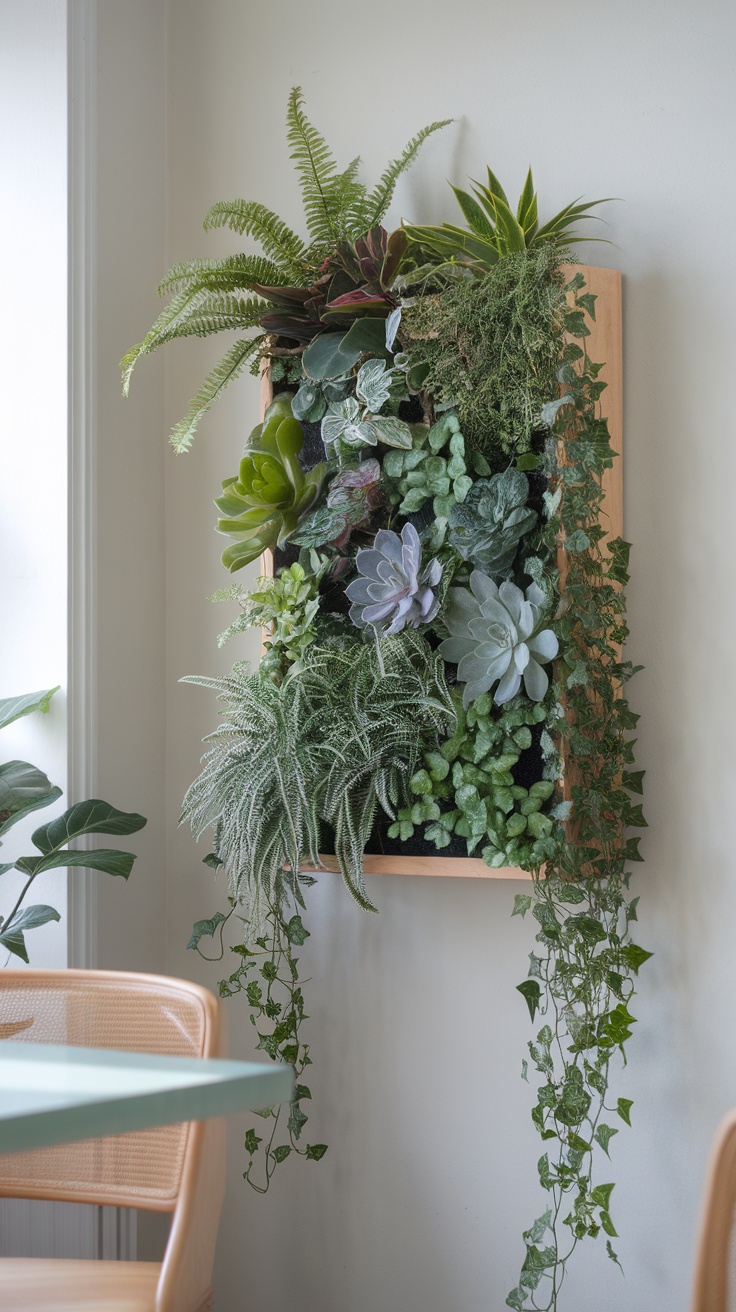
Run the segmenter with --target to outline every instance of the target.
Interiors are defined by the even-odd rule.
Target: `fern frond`
[[[216,202],[205,217],[204,226],[206,230],[228,227],[242,235],[251,236],[261,244],[267,257],[275,262],[289,280],[303,280],[309,270],[305,260],[306,248],[300,238],[271,210],[259,203],[236,199],[232,201]]]
[[[293,886],[301,862],[308,858],[318,865],[320,829],[311,783],[310,754],[301,737],[304,693],[298,684],[285,691],[257,675],[219,680],[187,679],[216,689],[226,708],[226,720],[210,738],[201,773],[185,795],[183,814],[198,837],[211,824],[217,828],[218,852],[228,873],[231,895],[248,905],[251,919],[257,924],[264,906],[273,903],[284,883],[286,867],[291,873]]]
[[[355,235],[356,237],[382,221],[391,202],[398,179],[414,162],[423,143],[429,136],[452,123],[452,119],[434,122],[423,129],[411,139],[400,156],[389,162],[376,187],[366,196],[364,205],[357,208],[354,215]]]
[[[230,294],[210,293],[197,309],[179,324],[174,332],[162,338],[162,341],[189,336],[208,336],[221,331],[246,329],[258,325],[260,319],[269,307],[265,302],[256,298],[241,298]]]
[[[187,289],[205,288],[225,292],[236,291],[240,289],[250,290],[254,284],[277,285],[282,282],[283,274],[275,263],[262,257],[240,253],[221,260],[197,259],[183,262],[172,267],[159,284],[158,293],[161,297]]]
[[[325,139],[310,122],[303,110],[304,97],[300,86],[290,92],[287,114],[287,140],[291,150],[290,157],[294,162],[301,188],[303,205],[312,244],[333,244],[342,237],[338,216],[334,209],[334,190],[336,178],[336,164]],[[358,167],[355,163],[347,170],[353,174],[347,179],[341,174],[344,186],[353,180]]]
[[[195,435],[201,420],[228,385],[239,375],[247,361],[259,350],[264,338],[262,333],[253,338],[240,340],[233,345],[206,378],[190,404],[186,416],[172,428],[169,441],[176,453],[182,453],[188,449]]]
[[[159,317],[143,341],[131,350],[121,361],[123,376],[123,394],[127,396],[132,372],[138,359],[143,355],[151,353],[160,346],[174,339],[192,336],[205,336],[228,329],[240,330],[256,326],[267,308],[266,303],[257,298],[244,298],[212,291],[205,286],[181,292]]]
[[[208,293],[206,289],[191,287],[175,296],[158,317],[143,340],[126,353],[120,363],[123,395],[128,396],[132,372],[139,358],[154,351],[159,345],[177,335],[177,330],[205,299]]]
[[[337,174],[324,188],[325,201],[330,211],[334,216],[334,225],[341,238],[351,232],[351,215],[365,202],[367,195],[367,187],[357,179],[357,173],[360,163],[360,157],[356,157],[343,172]]]

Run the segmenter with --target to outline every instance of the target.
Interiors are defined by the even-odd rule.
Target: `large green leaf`
[[[580,203],[572,202],[563,208],[559,213],[538,229],[534,239],[537,242],[549,237],[558,238],[565,234],[565,242],[588,240],[600,240],[602,239],[573,237],[567,236],[567,230],[577,218],[598,217],[587,214],[589,210],[593,207],[607,202],[615,198],[601,198],[593,201]]]
[[[0,944],[27,963],[29,959],[27,953],[23,932],[43,925],[52,921],[60,921],[60,914],[56,909],[48,905],[38,904],[19,911],[13,918],[9,928],[0,930]]]
[[[50,700],[61,685],[51,689],[10,698],[0,699],[0,729],[37,709],[44,713],[48,712]]]
[[[439,227],[411,225],[404,224],[404,229],[411,240],[448,260],[478,261],[487,267],[499,261],[499,253],[495,244],[475,236],[469,231],[450,224],[444,224]]]
[[[19,857],[15,867],[23,873],[35,876],[50,869],[69,867],[83,867],[127,879],[136,858],[133,854],[114,849],[94,849],[86,851],[75,851],[65,849],[43,856]]]
[[[346,334],[342,332],[325,332],[316,337],[305,350],[302,359],[304,370],[307,376],[317,381],[337,378],[350,371],[360,358],[360,350],[349,351],[342,349]]]
[[[362,318],[355,321],[345,336],[343,341],[342,350],[350,354],[356,350],[360,354],[387,355],[385,344],[386,337],[385,326],[385,319]]]
[[[46,807],[57,801],[62,795],[61,788],[54,786],[47,792],[30,801],[8,816],[0,826],[0,835],[4,834],[14,825],[36,810]],[[0,867],[0,874],[3,868]]]
[[[124,835],[136,832],[146,825],[146,818],[136,813],[122,812],[103,800],[91,799],[71,806],[62,815],[36,830],[32,836],[33,843],[42,853],[50,853],[72,840],[89,833]]]
[[[45,773],[28,762],[17,760],[13,760],[0,765],[0,817],[5,825],[11,816],[22,811],[32,810],[53,800],[59,795],[59,789],[55,790]]]
[[[509,207],[500,198],[496,198],[495,205],[499,235],[499,246],[507,252],[523,252],[526,248],[526,243],[524,230]]]
[[[507,205],[509,204],[507,196],[499,180],[488,165],[487,168],[487,178],[488,184],[487,189],[493,198],[498,198]]]

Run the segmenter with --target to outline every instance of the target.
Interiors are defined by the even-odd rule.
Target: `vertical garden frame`
[[[568,282],[578,272],[585,278],[586,291],[595,297],[596,318],[588,320],[589,336],[585,339],[587,352],[592,360],[606,362],[600,376],[607,385],[599,403],[602,417],[607,420],[611,446],[616,456],[612,466],[604,472],[602,483],[604,498],[601,514],[606,540],[623,536],[623,371],[622,348],[622,279],[619,271],[602,267],[566,264],[562,266],[562,274]],[[515,880],[531,881],[532,873],[515,867],[490,868],[483,860],[475,857],[373,854],[366,852],[364,856],[365,873],[423,876]],[[263,373],[261,387],[261,419],[273,397],[272,383],[268,372]],[[339,872],[338,860],[332,853],[321,854],[324,868]],[[261,573],[270,576],[273,572],[273,558],[270,551],[261,558]],[[560,543],[561,566],[564,570],[564,544]]]

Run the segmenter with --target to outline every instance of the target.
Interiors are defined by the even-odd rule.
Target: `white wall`
[[[630,655],[648,665],[632,693],[643,714],[639,756],[648,770],[646,867],[637,874],[643,943],[657,952],[642,978],[638,1028],[620,1091],[635,1099],[634,1128],[615,1140],[613,1176],[625,1283],[599,1250],[580,1258],[566,1288],[566,1312],[677,1312],[687,1305],[697,1204],[708,1143],[720,1114],[736,1102],[735,987],[736,861],[730,823],[735,777],[730,669],[734,638],[731,534],[734,473],[732,376],[735,274],[731,253],[735,193],[729,154],[734,124],[734,10],[725,3],[541,0],[469,0],[358,4],[173,0],[168,7],[168,261],[235,250],[237,238],[201,232],[200,222],[213,200],[238,195],[263,199],[292,223],[300,223],[297,191],[285,150],[283,120],[289,86],[303,83],[309,111],[344,160],[361,150],[371,177],[422,123],[454,113],[458,123],[430,145],[399,193],[393,215],[433,220],[454,216],[446,176],[457,182],[489,163],[516,190],[531,160],[547,214],[577,195],[622,197],[606,210],[613,247],[580,248],[583,259],[620,266],[625,275],[627,533],[634,542]],[[286,1163],[266,1200],[255,1197],[239,1179],[241,1125],[233,1127],[232,1173],[217,1264],[217,1307],[258,1312],[295,1305],[312,1312],[479,1312],[500,1307],[519,1270],[521,1229],[540,1211],[534,1165],[540,1149],[528,1118],[532,1092],[518,1078],[529,1027],[515,985],[524,977],[533,928],[510,917],[512,884],[391,878],[372,881],[381,917],[360,915],[331,875],[310,896],[307,968],[314,1094],[310,1136],[331,1143],[323,1164]],[[223,581],[211,502],[257,412],[257,387],[247,380],[211,415],[189,457],[166,455],[167,969],[214,982],[218,974],[184,950],[191,922],[222,904],[193,843],[175,828],[181,796],[197,769],[200,739],[217,721],[210,695],[176,683],[184,673],[222,671],[251,644],[218,652],[213,639],[226,620],[204,598]],[[122,680],[120,700],[109,712],[116,734],[142,686],[155,735],[149,756],[131,731],[119,744],[125,766],[160,776],[160,721],[147,662],[161,659],[160,630],[144,624],[139,588],[160,589],[161,545],[148,500],[145,543],[129,544],[124,529],[133,484],[149,498],[164,444],[158,394],[146,394],[157,365],[141,368],[134,409],[106,410],[118,440],[101,472],[111,523],[107,567],[119,591],[107,601],[119,653],[109,666]],[[108,135],[118,151],[101,185],[102,231],[112,249],[122,231],[129,243],[107,288],[105,349],[110,363],[153,315],[151,289],[161,266],[158,229],[143,237],[143,211],[157,192],[158,106],[140,26],[127,58],[146,67],[151,111]],[[166,422],[176,419],[217,350],[210,342],[168,348]],[[228,1005],[236,1052],[246,1052],[250,1029],[237,1002]],[[130,925],[111,956],[120,966],[140,957]],[[132,190],[132,143],[147,154],[149,171]],[[103,8],[125,44],[125,23],[107,0]],[[135,553],[112,568],[116,540]]]

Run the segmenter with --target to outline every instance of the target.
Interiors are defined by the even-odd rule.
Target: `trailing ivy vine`
[[[244,1141],[249,1163],[242,1176],[255,1191],[263,1194],[268,1190],[273,1170],[293,1153],[308,1160],[320,1161],[327,1150],[327,1144],[301,1144],[302,1134],[309,1118],[301,1105],[312,1098],[311,1089],[303,1081],[306,1068],[312,1064],[308,1045],[301,1037],[301,1024],[306,1018],[298,958],[293,949],[302,946],[310,935],[296,909],[288,918],[289,890],[283,888],[264,918],[263,931],[253,940],[246,935],[246,941],[232,945],[229,950],[240,960],[235,970],[219,982],[219,997],[230,998],[243,992],[249,1006],[250,1020],[258,1035],[257,1051],[263,1052],[272,1060],[293,1066],[296,1081],[293,1097],[287,1109],[283,1104],[259,1110],[255,1113],[267,1123],[260,1137],[254,1128],[247,1129]],[[218,961],[224,958],[223,931],[236,912],[238,903],[231,897],[228,915],[217,912],[213,918],[196,922],[188,946],[197,950],[204,959]],[[202,951],[200,943],[204,936],[211,936],[219,942],[220,953],[212,958]],[[214,853],[204,860],[215,869],[222,864]],[[311,876],[301,875],[300,883],[313,883]]]
[[[527,980],[519,986],[534,1021],[539,1015],[545,1022],[529,1046],[530,1060],[540,1079],[532,1119],[546,1147],[538,1163],[540,1185],[549,1195],[549,1205],[524,1234],[525,1254],[519,1280],[505,1302],[514,1309],[556,1309],[569,1258],[581,1239],[605,1234],[608,1256],[619,1262],[610,1240],[617,1236],[611,1212],[612,1183],[600,1178],[596,1159],[605,1154],[621,1123],[630,1124],[631,1100],[609,1094],[610,1065],[618,1053],[623,1057],[636,1019],[631,1010],[639,967],[651,956],[631,937],[638,899],[629,897],[629,863],[640,860],[637,837],[624,839],[624,830],[645,826],[641,805],[632,799],[642,793],[642,771],[632,770],[634,744],[630,736],[638,720],[623,691],[636,669],[620,652],[628,633],[625,616],[629,545],[620,538],[606,542],[602,518],[602,475],[615,459],[598,401],[605,385],[583,347],[571,342],[565,348],[558,378],[566,394],[547,453],[553,513],[545,530],[550,557],[560,540],[565,542],[566,574],[558,630],[561,656],[556,730],[565,745],[571,808],[569,824],[560,828],[559,851],[543,870],[535,870],[532,894],[516,895],[513,915],[531,911],[539,926]],[[583,340],[589,334],[583,315],[595,313],[594,298],[583,292],[583,276],[577,273],[567,290],[577,295],[576,310],[567,316],[567,332]]]

